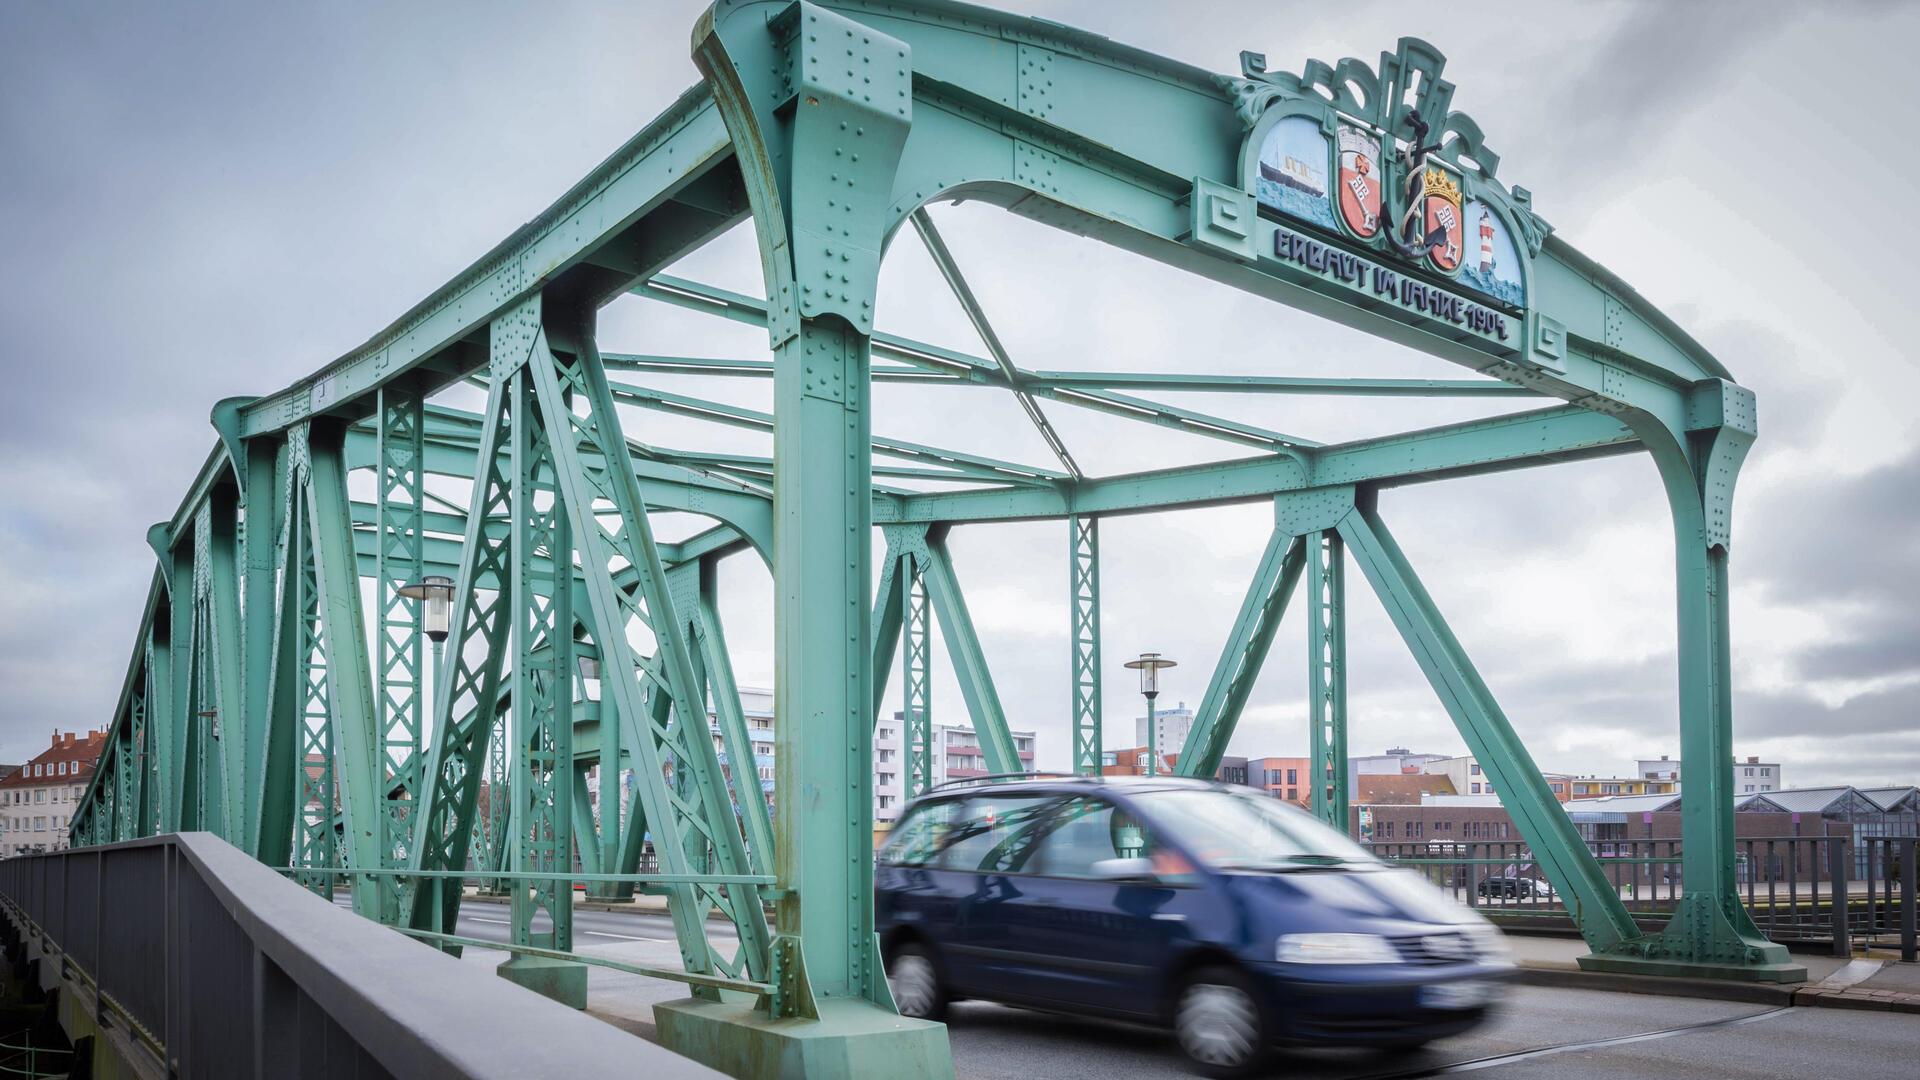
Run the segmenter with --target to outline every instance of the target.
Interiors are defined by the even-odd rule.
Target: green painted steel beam
[[[1487,379],[1462,380],[1363,378],[1320,378],[1250,375],[1200,375],[1143,372],[1049,371],[1033,371],[1023,379],[1028,386],[1052,389],[1127,389],[1187,392],[1357,396],[1452,397],[1537,396],[1534,391],[1524,386]]]
[[[493,316],[532,295],[580,281],[581,287],[606,274],[644,276],[647,267],[632,266],[633,255],[647,252],[645,245],[627,236],[649,225],[659,228],[662,211],[681,207],[673,200],[731,155],[727,135],[705,87],[695,86],[560,199],[364,345],[282,391],[256,399],[240,410],[238,433],[247,438],[277,430],[350,398],[367,396],[472,339],[483,338]],[[745,205],[720,209],[687,206],[712,218],[671,252],[651,252],[662,264],[742,218]],[[485,347],[459,365],[467,372],[484,364]]]
[[[884,333],[872,335],[874,355],[936,374],[950,375],[977,385],[1012,389],[1017,386],[1030,396],[1046,398],[1129,419],[1277,453],[1289,453],[1319,445],[1314,442],[1216,416],[1103,390],[1077,389],[1069,390],[1033,385],[1019,368],[1012,378],[995,362],[933,344]],[[766,302],[697,282],[661,274],[633,288],[635,294],[756,326],[768,325]]]
[[[1071,478],[1080,480],[1083,474],[1059,435],[1022,383],[1021,374],[1009,357],[1002,342],[940,233],[925,208],[914,210],[910,219],[924,246],[995,363],[1003,379],[1036,429]]]
[[[945,528],[936,527],[928,532],[925,548],[926,564],[922,572],[927,598],[935,614],[989,773],[1006,774],[1026,771],[1019,758],[999,696],[945,544]]]
[[[917,494],[900,501],[875,501],[875,519],[883,523],[1004,521],[1063,518],[1072,513],[1109,515],[1267,500],[1279,493],[1363,482],[1386,487],[1621,454],[1641,449],[1638,437],[1617,419],[1583,409],[1563,406],[1330,446],[1313,452],[1311,469],[1290,458],[1263,457],[1091,479],[1058,491],[950,492]]]
[[[1539,867],[1560,894],[1587,943],[1598,952],[1614,948],[1641,936],[1613,883],[1609,881],[1474,666],[1367,497],[1338,518],[1336,530],[1368,580],[1489,781],[1494,784]]]
[[[1217,770],[1267,655],[1290,598],[1300,578],[1306,554],[1304,542],[1278,526],[1272,532],[1198,709],[1174,769],[1179,776],[1212,777]]]
[[[344,851],[350,868],[379,869],[387,865],[381,857],[383,781],[377,767],[380,735],[357,563],[354,553],[341,431],[313,430],[308,437],[309,462],[305,489],[325,657],[330,730],[343,821]],[[381,915],[378,891],[370,877],[354,880],[353,901],[356,912],[374,919]]]

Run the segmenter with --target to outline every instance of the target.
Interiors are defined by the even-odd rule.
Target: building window
[[[1746,767],[1743,774],[1747,777],[1751,777],[1755,775],[1754,767]]]
[[[1476,763],[1470,763],[1469,769],[1472,775],[1480,775],[1481,773],[1480,766]]]
[[[1744,791],[1751,794],[1755,789],[1755,785],[1751,784],[1746,784],[1744,787]]]
[[[1298,788],[1288,788],[1286,798],[1291,801],[1298,801]]]
[[[1760,774],[1763,777],[1771,777],[1771,767],[1761,767]]]
[[[1554,782],[1550,785],[1552,791],[1557,794],[1564,792],[1564,785],[1559,782]]]
[[[1290,768],[1286,770],[1286,783],[1291,784],[1298,784],[1297,773],[1297,769]]]
[[[1471,783],[1471,793],[1477,794],[1481,792],[1481,784],[1477,782]]]
[[[1382,839],[1390,840],[1394,838],[1394,823],[1391,821],[1382,821],[1380,824],[1380,835]]]
[[[891,807],[893,802],[894,797],[890,795],[881,795],[878,799],[879,807],[883,809]]]

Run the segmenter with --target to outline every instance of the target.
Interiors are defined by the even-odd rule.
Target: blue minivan
[[[1349,1045],[1408,1048],[1467,1030],[1484,1021],[1512,964],[1498,930],[1409,871],[1388,867],[1343,835],[1294,807],[1247,789],[1198,780],[1141,777],[1024,779],[934,790],[909,806],[877,857],[876,917],[894,1001],[904,1015],[938,1019],[952,1000],[972,998],[1168,1025],[1191,1062],[1213,1075],[1244,1075],[1257,1069],[1273,1045]]]

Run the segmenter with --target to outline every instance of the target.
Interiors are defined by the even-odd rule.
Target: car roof
[[[1136,776],[1060,776],[1023,778],[977,778],[954,781],[931,789],[918,798],[924,799],[957,797],[986,794],[1062,794],[1104,791],[1126,794],[1163,790],[1232,790],[1234,786],[1211,780],[1171,776]]]

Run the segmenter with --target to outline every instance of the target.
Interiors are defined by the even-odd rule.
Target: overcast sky
[[[553,200],[697,78],[686,45],[700,2],[484,4],[0,3],[0,683],[0,761],[27,759],[58,729],[105,725],[121,682],[152,565],[143,530],[171,514],[213,441],[206,415],[217,398],[274,391],[360,343]],[[1914,448],[1920,372],[1898,336],[1910,322],[1919,85],[1906,44],[1920,35],[1920,12],[1908,4],[1531,4],[1141,3],[1033,2],[1023,9],[1225,73],[1251,48],[1277,69],[1379,53],[1410,33],[1446,52],[1456,98],[1559,234],[1626,279],[1695,335],[1759,396],[1762,434],[1738,488],[1734,551],[1735,752],[1782,762],[1789,785],[1920,781],[1920,456]],[[1543,768],[1597,774],[1678,749],[1671,528],[1651,464],[1639,456],[1391,491],[1381,510]],[[933,212],[1015,360],[1028,367],[1447,377],[1456,368],[986,207],[938,205]],[[1268,531],[1271,509],[1253,506],[1109,520],[1103,532],[1108,746],[1129,744],[1138,697],[1121,660],[1145,648],[1178,658],[1162,701],[1198,703]],[[1043,767],[1069,763],[1066,526],[1053,523],[957,529],[951,546],[1013,724],[1038,729]],[[1464,745],[1356,571],[1350,625],[1352,750],[1460,751]],[[880,387],[875,431],[1048,465],[1047,451],[1004,392]],[[1169,396],[1169,400],[1327,442],[1503,411],[1514,403]],[[1288,616],[1231,749],[1249,755],[1305,752],[1305,629],[1298,609]],[[1047,405],[1081,465],[1096,475],[1234,454],[1231,446]],[[978,353],[981,347],[909,230],[888,255],[879,307],[881,327]],[[765,334],[628,299],[602,320],[607,349],[764,358]],[[724,605],[742,683],[771,684],[771,586],[763,566],[730,559]],[[749,233],[738,229],[673,271],[757,294],[762,287]],[[766,452],[769,442],[635,413],[628,434],[665,445]],[[660,385],[765,408],[769,386],[678,381]],[[945,665],[936,680],[936,719],[965,714]]]

